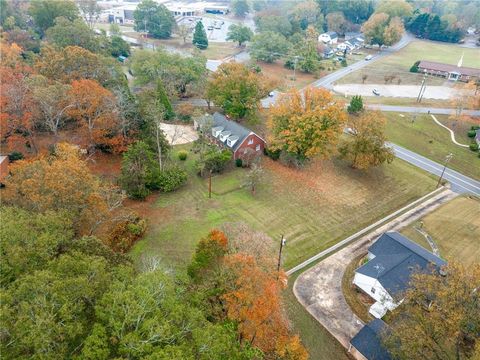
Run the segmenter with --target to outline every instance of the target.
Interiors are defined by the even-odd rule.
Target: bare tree
[[[363,74],[362,77],[362,82],[364,85],[366,81],[368,77],[368,75],[367,74]]]
[[[257,187],[259,183],[263,180],[264,172],[262,167],[257,163],[253,163],[250,168],[250,169],[247,174],[246,178],[245,185],[249,187],[251,190],[252,195],[255,196]]]
[[[101,11],[101,7],[97,4],[97,0],[79,0],[78,5],[81,11],[83,17],[85,21],[92,30],[96,22],[99,18]]]
[[[177,35],[183,39],[184,44],[185,44],[187,39],[190,36],[191,32],[191,28],[188,26],[183,24],[178,26],[176,31]]]

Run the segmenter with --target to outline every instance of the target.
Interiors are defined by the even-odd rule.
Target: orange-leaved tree
[[[78,148],[66,143],[56,144],[55,155],[42,156],[36,159],[16,161],[10,168],[11,175],[5,181],[6,188],[3,197],[3,202],[28,210],[42,213],[48,211],[56,211],[63,212],[64,216],[72,218],[77,234],[92,234],[103,223],[112,219],[112,213],[122,205],[123,197],[117,188],[101,183],[89,170],[85,161],[81,159]]]
[[[328,158],[335,153],[338,140],[343,130],[346,120],[346,114],[343,108],[343,104],[336,102],[327,90],[315,88],[308,88],[304,91],[293,90],[279,99],[276,105],[270,108],[268,124],[271,133],[270,140],[272,149],[281,150],[301,161],[318,156]]]
[[[288,326],[288,320],[282,306],[281,292],[286,282],[283,273],[278,277],[273,268],[270,272],[262,270],[257,264],[253,256],[242,253],[227,255],[224,260],[224,265],[228,271],[232,273],[233,279],[229,289],[223,296],[226,305],[227,317],[237,322],[241,342],[260,349],[264,353],[266,358],[301,359],[308,359],[308,354],[295,336],[291,337]]]
[[[85,130],[87,144],[90,148],[96,145],[109,145],[113,140],[114,144],[117,137],[122,137],[119,125],[118,116],[115,99],[112,93],[94,80],[83,79],[73,81],[69,94],[73,106],[68,111],[68,115],[78,121],[80,126]]]

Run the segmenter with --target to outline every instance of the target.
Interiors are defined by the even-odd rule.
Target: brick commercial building
[[[422,73],[426,73],[431,75],[444,77],[449,80],[458,81],[458,80],[467,82],[476,79],[480,78],[480,69],[461,66],[421,60],[418,66],[418,72]]]

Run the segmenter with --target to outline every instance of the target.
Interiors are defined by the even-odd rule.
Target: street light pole
[[[278,275],[280,271],[281,262],[281,258],[283,247],[284,247],[286,243],[286,239],[285,239],[283,234],[282,233],[280,244],[278,260],[277,269],[277,278],[278,280]]]
[[[439,187],[442,180],[447,167],[448,162],[450,161],[453,156],[453,154],[451,153],[447,155],[445,159],[444,167],[442,171],[441,175],[439,179],[436,187],[438,188]]]

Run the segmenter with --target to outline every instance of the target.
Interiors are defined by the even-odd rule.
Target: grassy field
[[[425,239],[415,228],[421,225],[420,221],[423,222],[422,229],[429,234],[439,247],[441,257],[447,259],[455,259],[462,262],[467,265],[480,261],[480,199],[473,197],[459,197],[444,205],[435,211],[429,214],[416,223],[412,224],[401,231],[404,235],[417,242],[427,249],[431,249],[428,243]]]
[[[391,141],[406,148],[416,152],[442,164],[447,154],[452,153],[453,157],[449,164],[449,167],[473,178],[480,179],[480,158],[478,158],[478,153],[473,152],[468,149],[455,145],[451,140],[449,132],[435,123],[430,115],[418,115],[412,124],[412,114],[403,114],[402,118],[398,113],[384,113],[387,117],[387,138]],[[454,122],[448,119],[447,115],[436,115],[437,119],[455,131],[457,141],[465,144],[469,144],[471,140],[466,134],[471,125],[463,122]]]
[[[163,194],[150,205],[150,211],[156,215],[150,220],[148,235],[133,248],[132,255],[137,258],[144,253],[158,253],[168,265],[176,266],[188,264],[196,242],[213,227],[218,227],[227,222],[244,222],[254,229],[264,232],[276,240],[283,234],[288,239],[283,262],[287,269],[293,266],[418,197],[433,189],[436,180],[399,160],[388,165],[366,172],[357,171],[340,161],[316,162],[302,171],[289,169],[273,161],[264,160],[265,183],[259,187],[255,198],[242,185],[247,170],[236,168],[222,175],[213,177],[213,199],[207,198],[207,181],[193,174],[194,157],[191,153],[185,165],[191,174],[188,185],[173,194]]]
[[[478,67],[480,56],[480,49],[460,48],[455,45],[442,44],[426,41],[414,41],[402,49],[391,55],[374,62],[363,68],[341,79],[338,83],[346,84],[351,83],[362,83],[362,77],[365,73],[368,77],[365,83],[370,84],[384,84],[384,75],[396,75],[402,79],[402,84],[419,84],[424,75],[411,73],[408,71],[415,61],[420,60],[426,60],[452,64],[457,64],[462,54],[464,53],[463,66],[472,67]],[[429,77],[428,84],[433,85],[440,85],[446,81],[442,78]]]

